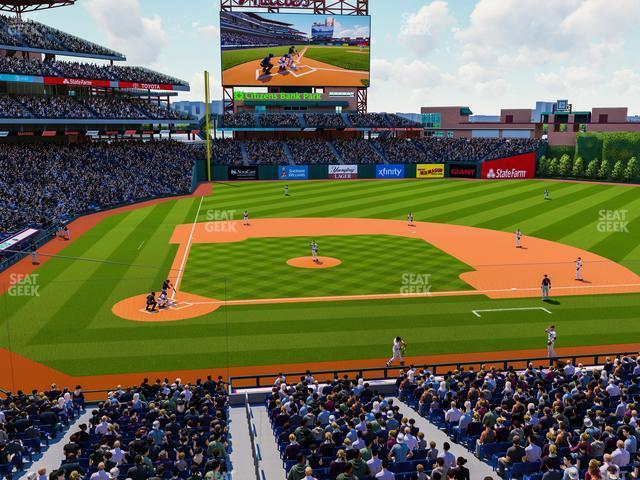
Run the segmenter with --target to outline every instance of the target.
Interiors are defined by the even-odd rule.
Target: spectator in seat
[[[307,461],[305,455],[299,452],[296,458],[297,462],[290,470],[287,476],[287,480],[303,480],[306,474],[305,472],[307,467]]]
[[[513,438],[512,445],[507,451],[505,456],[500,458],[498,461],[499,469],[499,474],[504,477],[505,470],[508,466],[512,466],[513,464],[523,462],[525,458],[525,450],[520,444],[520,438],[516,436]]]
[[[376,480],[395,480],[395,474],[392,472],[388,470],[389,463],[387,459],[383,460],[381,465],[381,469],[375,476]]]
[[[338,475],[336,480],[358,480],[358,478],[353,472],[354,468],[352,463],[347,463],[345,467],[345,471],[342,473]],[[292,479],[288,479],[286,480],[290,480]]]

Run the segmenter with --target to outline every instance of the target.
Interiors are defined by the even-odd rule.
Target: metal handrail
[[[469,366],[494,366],[501,365],[501,370],[508,370],[510,366],[515,368],[517,364],[527,364],[531,362],[549,361],[549,357],[522,357],[524,358],[506,359],[466,361],[465,362],[455,361],[446,363],[416,364],[427,369],[434,375]],[[367,380],[387,380],[396,378],[404,367],[369,367],[364,368],[336,369],[313,371],[314,376],[331,375],[335,377],[345,374],[355,374],[364,379],[366,373],[383,372],[379,375],[367,376]],[[260,388],[274,385],[272,381],[276,374],[264,374],[260,375],[230,376],[229,381],[230,392],[233,393],[234,388]],[[609,357],[619,358],[625,356],[638,355],[638,351],[633,352],[615,352],[592,354],[570,355],[559,357],[573,362],[573,364],[581,363],[585,366],[592,366],[601,365],[599,360]],[[298,377],[306,375],[306,372],[282,372],[288,377]],[[262,379],[270,379],[270,383],[262,383]]]

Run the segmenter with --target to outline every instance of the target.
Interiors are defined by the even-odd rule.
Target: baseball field
[[[196,195],[98,214],[72,223],[72,241],[54,240],[42,250],[42,264],[35,269],[28,258],[0,276],[0,334],[2,386],[74,381],[93,387],[138,380],[145,375],[210,371],[235,374],[303,367],[381,365],[389,358],[392,337],[400,335],[408,341],[407,356],[416,362],[428,357],[466,355],[498,357],[545,352],[544,327],[553,322],[557,327],[559,353],[640,348],[640,189],[633,186],[543,181],[361,180],[289,182],[289,196],[284,196],[282,182],[217,183],[199,189]],[[150,313],[145,311],[145,295],[159,289],[167,277],[176,285],[171,309]],[[551,302],[540,301],[539,282],[545,273],[552,278]],[[575,281],[575,262],[578,255],[584,260],[584,282]],[[523,248],[515,249],[514,232],[519,227],[523,233]],[[318,243],[319,264],[310,261],[312,240]],[[543,199],[543,189],[550,189],[551,200]],[[249,225],[243,221],[243,211],[249,210]],[[410,211],[415,222],[406,221]]]
[[[369,80],[370,60],[370,49],[353,46],[295,45],[299,55],[294,57],[294,66],[281,71],[278,67],[278,62],[282,56],[288,53],[289,45],[279,47],[267,47],[223,50],[221,55],[222,69],[222,81],[224,85],[261,86],[266,84],[273,85],[310,85],[345,86],[363,86]],[[275,66],[267,76],[261,70],[260,63],[269,53],[274,55],[272,62]]]

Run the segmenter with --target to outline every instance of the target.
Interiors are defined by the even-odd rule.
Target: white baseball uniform
[[[520,231],[518,229],[516,232],[516,248],[520,248],[521,246],[521,239],[522,235]]]
[[[576,280],[583,280],[582,271],[583,263],[581,259],[577,259],[579,260],[576,260]]]
[[[547,343],[548,351],[548,358],[552,358],[556,357],[556,353],[554,349],[556,339],[557,335],[555,330],[550,330],[546,333],[548,333],[548,339]]]

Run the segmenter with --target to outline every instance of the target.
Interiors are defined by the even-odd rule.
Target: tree
[[[562,177],[567,177],[571,174],[573,166],[571,159],[567,153],[561,156],[558,166],[558,175]]]
[[[590,162],[589,163],[586,170],[585,175],[588,178],[597,178],[597,174],[599,170],[600,166],[600,163],[597,157]]]
[[[597,175],[598,178],[604,180],[609,179],[611,171],[610,167],[609,162],[607,159],[603,159],[602,161],[599,169]]]
[[[549,177],[553,177],[558,175],[559,168],[558,167],[558,160],[557,158],[553,158],[549,163],[547,170],[547,174]]]
[[[577,157],[574,163],[572,171],[572,176],[576,178],[581,178],[585,175],[584,168],[584,163],[582,158],[581,157]]]
[[[624,177],[625,170],[625,166],[622,160],[618,160],[615,164],[611,173],[611,178],[615,179],[616,180],[622,180]]]
[[[539,177],[543,177],[547,175],[548,167],[548,160],[546,156],[543,156],[539,159],[538,164],[538,175]]]
[[[633,156],[629,161],[626,168],[624,173],[624,177],[623,177],[625,181],[632,181],[640,175],[639,172],[640,170],[637,159]]]

